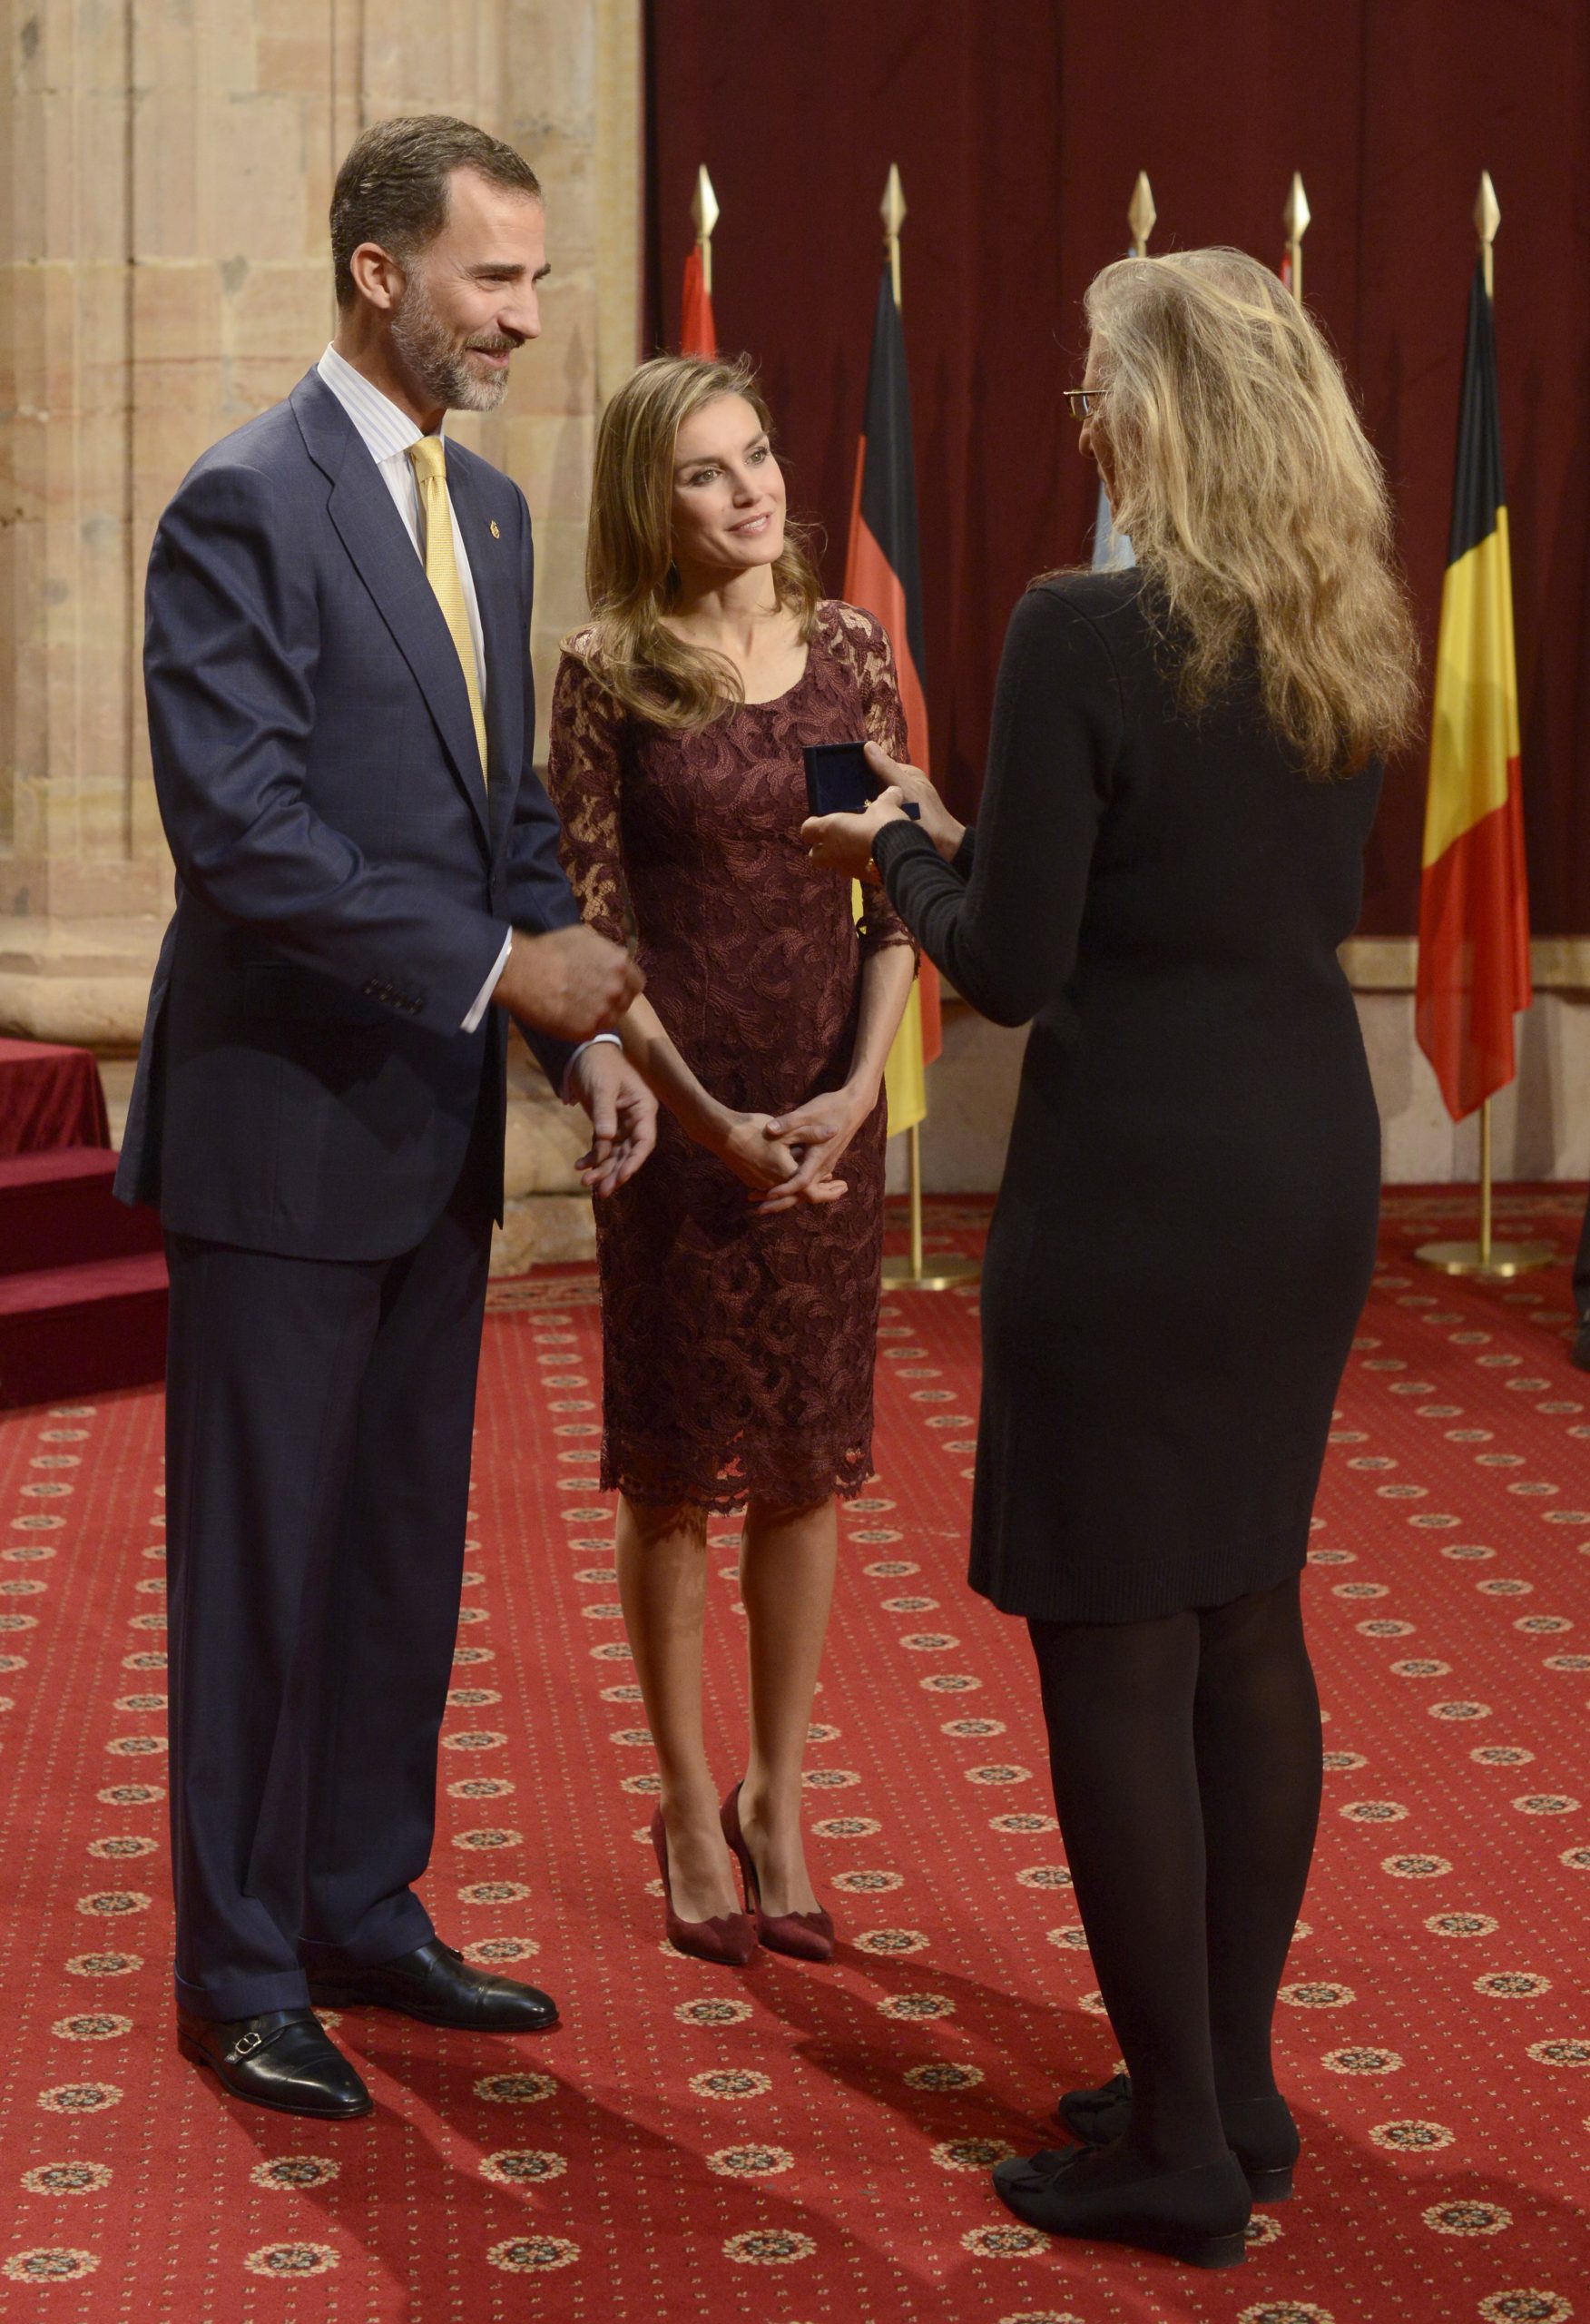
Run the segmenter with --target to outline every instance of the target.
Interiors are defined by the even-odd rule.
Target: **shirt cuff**
[[[479,1027],[498,981],[506,964],[512,949],[513,932],[510,928],[497,957],[484,984],[462,1023],[461,1031],[470,1035]]]
[[[571,1105],[580,1102],[573,1093],[573,1080],[574,1070],[579,1059],[589,1048],[602,1043],[623,1047],[618,1035],[604,1031],[577,1045],[574,1050],[565,1068],[560,1093],[564,1102]]]

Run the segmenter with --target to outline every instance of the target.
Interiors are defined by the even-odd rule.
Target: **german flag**
[[[714,321],[711,294],[706,286],[702,252],[699,243],[693,246],[685,259],[682,300],[682,321],[680,351],[682,355],[712,358],[717,355]]]
[[[1514,1014],[1531,1003],[1527,889],[1521,803],[1519,722],[1507,508],[1503,479],[1492,304],[1479,261],[1470,295],[1451,532],[1439,624],[1421,883],[1416,1023],[1418,1041],[1435,1069],[1449,1115],[1461,1120],[1515,1075]]]
[[[843,592],[846,600],[872,613],[883,624],[893,647],[911,763],[928,772],[930,763],[925,694],[922,609],[914,457],[905,344],[888,261],[882,271],[869,362],[865,422],[859,448]],[[925,1068],[943,1049],[937,974],[925,959],[887,1064],[889,1134],[911,1128],[927,1115]]]

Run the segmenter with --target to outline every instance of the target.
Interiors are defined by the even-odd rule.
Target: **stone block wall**
[[[584,519],[596,409],[634,360],[639,333],[640,0],[453,0],[445,9],[368,0],[13,0],[0,182],[0,1028],[124,1054],[136,1041],[172,884],[149,767],[140,669],[142,574],[158,515],[198,453],[283,395],[317,359],[334,324],[326,217],[337,166],[361,127],[406,112],[456,112],[515,143],[544,182],[551,266],[542,342],[521,357],[501,413],[457,420],[456,433],[521,483],[537,522],[538,585],[532,646],[544,720],[559,637],[582,618]],[[579,1128],[517,1059],[509,1186],[517,1199],[546,1190],[555,1207],[515,1227],[515,1251],[589,1241],[589,1212],[571,1171]]]
[[[598,399],[633,362],[638,328],[639,0],[456,0],[441,11],[373,0],[14,0],[0,195],[0,1021],[24,1032],[123,1046],[135,1039],[171,884],[149,770],[139,665],[142,574],[159,511],[200,451],[284,394],[319,355],[334,320],[325,219],[337,165],[363,125],[407,111],[455,111],[515,142],[544,180],[552,266],[542,343],[521,359],[502,412],[457,422],[458,433],[522,483],[537,520],[539,583],[532,647],[545,706],[559,636],[582,616],[584,510]]]

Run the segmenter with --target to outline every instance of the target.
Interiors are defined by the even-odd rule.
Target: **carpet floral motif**
[[[1305,1590],[1326,1717],[1321,1848],[1281,1996],[1281,2063],[1304,2138],[1294,2201],[1257,2210],[1242,2268],[1206,2277],[1148,2254],[1054,2243],[1002,2211],[986,2181],[999,2159],[1057,2143],[1054,2098],[1119,2064],[1056,1829],[1026,1640],[963,1587],[978,1386],[977,1293],[888,1295],[880,1324],[877,1475],[843,1512],[844,1568],[808,1756],[808,1832],[841,1949],[829,1970],[760,1955],[743,1973],[708,1968],[666,1949],[645,1827],[658,1783],[614,1583],[613,1504],[594,1483],[602,1382],[594,1277],[577,1268],[491,1287],[463,1610],[444,1735],[438,1840],[424,1892],[441,1933],[476,1963],[549,1986],[564,2024],[537,2040],[446,2034],[355,2008],[325,2016],[376,2093],[373,2118],[342,2131],[230,2107],[174,2052],[170,2019],[161,1399],[144,1392],[0,1417],[0,1796],[12,1908],[0,1933],[6,1992],[31,1996],[15,2043],[0,2186],[0,2306],[81,2324],[122,2324],[135,2308],[186,2324],[480,2324],[741,2316],[761,2324],[1586,2324],[1590,2004],[1581,1935],[1590,1900],[1590,1816],[1582,1739],[1590,1691],[1590,1381],[1566,1362],[1567,1267],[1493,1287],[1426,1276],[1412,1248],[1469,1214],[1459,1190],[1389,1195],[1380,1265],[1338,1401]],[[725,1785],[743,1765],[736,1520],[710,1534],[708,1744]],[[1501,1196],[1497,1225],[1573,1246],[1577,1196],[1548,1188]],[[976,1249],[986,1206],[930,1205],[929,1249]]]

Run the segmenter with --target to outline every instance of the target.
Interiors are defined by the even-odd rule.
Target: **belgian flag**
[[[1469,305],[1452,523],[1439,624],[1421,883],[1416,1023],[1418,1041],[1434,1068],[1450,1116],[1462,1119],[1515,1077],[1514,1014],[1530,1004],[1529,922],[1521,800],[1519,723],[1507,521],[1503,478],[1492,304],[1481,260],[1477,262]]]
[[[885,627],[893,648],[912,764],[929,770],[928,728],[924,687],[923,625],[914,458],[905,345],[889,263],[885,261],[879,290],[869,363],[865,422],[859,447],[843,593],[846,600],[873,614]],[[937,972],[925,959],[887,1064],[889,1134],[911,1128],[927,1115],[925,1069],[942,1051],[941,1010]]]

